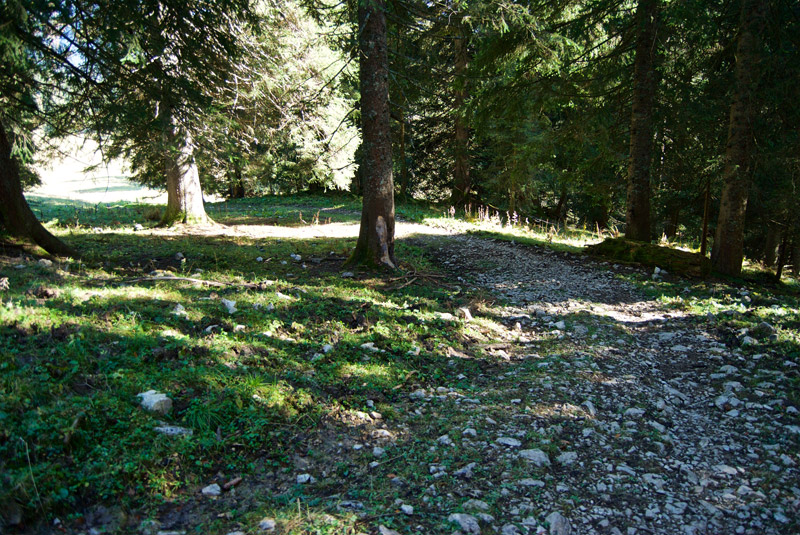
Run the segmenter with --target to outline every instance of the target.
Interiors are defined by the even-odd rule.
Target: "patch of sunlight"
[[[392,375],[391,370],[388,366],[380,364],[370,363],[355,364],[355,363],[343,364],[339,370],[339,375],[344,378],[347,377],[365,379],[374,379],[378,378],[388,380]]]

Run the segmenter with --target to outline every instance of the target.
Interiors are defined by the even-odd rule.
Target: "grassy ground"
[[[9,287],[0,294],[0,510],[7,518],[20,513],[26,526],[58,518],[69,525],[81,526],[92,504],[105,503],[119,526],[134,526],[165,507],[186,502],[212,481],[222,484],[243,476],[250,505],[216,506],[205,521],[206,533],[224,532],[223,526],[273,515],[285,533],[357,532],[366,518],[379,518],[388,525],[403,525],[398,501],[403,485],[424,489],[432,477],[412,467],[444,462],[455,467],[471,462],[470,458],[441,459],[433,446],[442,432],[432,422],[445,418],[451,428],[463,427],[459,414],[406,414],[404,402],[415,389],[449,383],[467,397],[479,394],[455,372],[494,377],[504,364],[491,351],[474,348],[503,338],[506,328],[492,320],[492,299],[478,292],[466,292],[444,280],[422,244],[414,240],[398,242],[397,256],[407,262],[405,274],[391,275],[357,272],[353,278],[342,277],[341,264],[355,242],[350,239],[274,239],[168,236],[133,231],[132,224],[152,225],[152,207],[126,204],[94,205],[38,200],[33,207],[51,227],[86,255],[81,262],[50,263],[11,251],[0,257],[0,270]],[[210,216],[222,223],[295,225],[358,220],[359,200],[344,196],[249,199],[209,205]],[[685,282],[653,282],[639,275],[636,282],[674,307],[691,307],[697,315],[743,303],[745,295],[727,284],[700,283],[688,290]],[[746,294],[759,308],[728,319],[744,330],[765,318],[781,327],[788,351],[797,349],[798,303],[785,289],[761,287]],[[574,236],[533,235],[476,225],[472,229],[530,244],[555,243],[563,250],[575,250]],[[174,405],[169,415],[158,416],[141,409],[136,394],[152,389],[167,393]],[[394,438],[380,457],[358,443],[382,444],[372,436],[388,421]],[[329,476],[313,489],[292,479],[302,465]],[[408,220],[432,219],[439,214],[421,206],[398,207],[399,216]],[[449,315],[466,305],[484,310],[484,320],[468,323]],[[193,430],[191,436],[163,436],[153,429],[165,423]],[[221,283],[213,287],[182,280],[140,280],[165,276],[192,278]],[[222,300],[235,301],[236,312],[229,312]],[[469,345],[477,358],[460,358]],[[481,392],[485,405],[492,401],[490,389]],[[504,410],[499,405],[493,416],[502,422]]]

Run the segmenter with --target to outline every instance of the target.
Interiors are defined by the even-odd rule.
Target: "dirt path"
[[[571,523],[573,533],[748,533],[797,533],[800,494],[797,464],[800,433],[796,408],[787,406],[786,393],[797,379],[797,363],[772,359],[767,345],[763,352],[746,358],[736,342],[717,328],[714,318],[694,318],[670,311],[638,294],[633,287],[614,278],[614,267],[555,252],[459,235],[435,247],[435,253],[460,281],[484,287],[506,300],[504,323],[517,331],[518,362],[490,384],[508,414],[505,424],[487,425],[480,405],[474,405],[472,421],[494,440],[482,447],[495,459],[538,456],[525,452],[532,433],[549,442],[539,467],[532,461],[531,480],[513,483],[518,490],[507,495],[495,524],[538,525],[542,516],[556,511]],[[566,528],[550,528],[551,533],[569,533]],[[508,446],[500,437],[518,438]],[[525,488],[539,489],[532,495],[526,495]],[[503,534],[515,533],[514,528],[504,527]]]

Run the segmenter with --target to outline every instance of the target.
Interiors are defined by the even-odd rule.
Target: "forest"
[[[791,0],[125,0],[0,0],[0,533],[371,533],[525,533],[788,533],[800,528],[800,416],[800,4]],[[42,193],[41,171],[74,139],[97,147],[101,164],[123,162],[127,181],[166,193],[166,204],[92,203]]]

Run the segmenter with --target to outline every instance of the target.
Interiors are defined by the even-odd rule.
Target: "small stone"
[[[160,426],[154,427],[154,431],[169,436],[193,436],[193,430],[178,426],[168,425],[162,425]]]
[[[624,415],[630,418],[639,418],[643,416],[645,412],[643,409],[635,408],[628,408],[624,413]]]
[[[473,437],[473,438],[477,436],[477,432],[475,429],[471,428],[467,428],[462,431],[462,436],[469,437]]]
[[[525,478],[518,481],[518,485],[529,487],[536,487],[541,488],[545,487],[545,482],[543,481],[529,478]]]
[[[143,225],[136,223],[133,227],[134,231],[141,231],[145,230],[145,227]]]
[[[260,531],[265,532],[270,532],[275,530],[276,526],[276,521],[272,518],[266,517],[259,521],[258,527]]]
[[[407,515],[413,515],[414,511],[414,510],[413,506],[405,504],[402,504],[400,508],[403,513]]]
[[[519,456],[531,462],[539,467],[550,466],[550,462],[549,458],[546,453],[539,449],[520,450]]]
[[[379,447],[375,446],[372,451],[373,456],[378,457],[384,456],[385,452],[384,448]]]
[[[202,489],[201,493],[206,496],[219,496],[221,493],[221,488],[218,484],[214,483],[207,486]]]
[[[594,405],[591,401],[587,400],[581,405],[586,408],[586,412],[592,417],[596,417],[596,409]]]
[[[181,315],[185,316],[186,315],[186,311],[184,306],[180,304],[176,304],[172,311],[170,312],[174,315]]]
[[[236,306],[236,301],[229,300],[225,299],[221,299],[221,302],[226,309],[229,314],[233,314],[237,311]]]
[[[544,519],[549,523],[549,535],[570,535],[572,531],[571,525],[568,519],[555,510]]]
[[[496,441],[496,443],[510,447],[520,447],[522,443],[518,440],[510,437],[499,437]]]
[[[741,345],[744,346],[748,346],[755,345],[759,342],[757,340],[749,336],[744,336],[741,341]]]
[[[565,452],[561,454],[556,458],[556,461],[565,466],[571,465],[577,461],[578,455],[576,452]]]
[[[453,472],[453,476],[457,477],[469,479],[469,478],[473,477],[473,470],[477,465],[477,463],[473,462]]]
[[[327,353],[326,354],[330,352],[334,349],[333,345],[329,344],[325,344],[322,348],[323,353]]]
[[[468,307],[462,307],[457,310],[457,314],[461,317],[467,321],[472,321],[473,317]]]
[[[341,274],[342,279],[343,278],[354,278],[354,273],[349,271],[346,271]]]
[[[50,267],[54,264],[53,263],[52,261],[48,259],[43,258],[38,261],[38,263],[39,265],[45,267]]]
[[[185,259],[184,253],[178,252],[174,255],[175,260],[180,261]]]
[[[296,480],[297,484],[312,484],[316,482],[316,478],[315,478],[311,475],[307,473],[303,473],[305,474],[301,474],[297,475]]]
[[[554,324],[554,327],[559,330],[564,330],[566,329],[566,325],[564,321],[559,321]]]
[[[504,524],[501,529],[501,535],[522,535],[522,533],[516,525],[512,524]]]
[[[166,414],[172,409],[172,400],[166,396],[167,395],[154,390],[150,390],[136,395],[141,398],[141,405],[145,410],[162,414]]]
[[[400,535],[399,531],[393,530],[383,525],[379,525],[379,534],[382,535]]]
[[[412,399],[424,399],[426,396],[426,391],[423,389],[419,389],[408,395]]]
[[[451,438],[447,435],[441,435],[437,440],[438,443],[445,446],[449,446],[451,447],[455,446],[455,445]]]
[[[478,521],[474,516],[462,513],[453,513],[448,518],[448,522],[457,523],[463,532],[469,535],[480,535],[480,529]]]
[[[485,502],[480,500],[474,499],[470,499],[463,503],[462,506],[465,509],[471,510],[489,511],[489,505]]]

